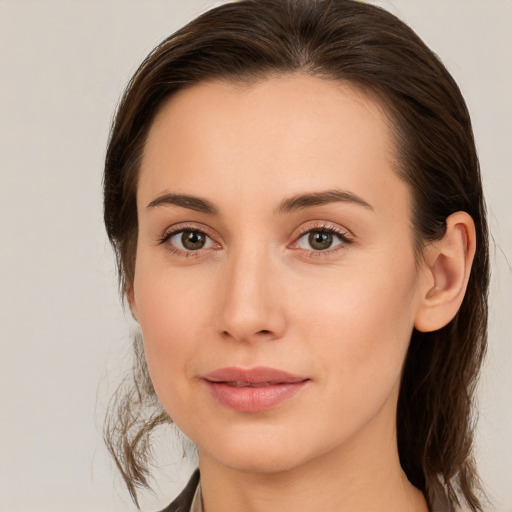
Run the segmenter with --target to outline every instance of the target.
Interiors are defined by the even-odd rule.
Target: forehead
[[[151,201],[151,196],[168,191],[186,192],[209,189],[222,193],[223,198],[230,197],[249,200],[257,193],[279,200],[279,195],[329,188],[349,188],[368,194],[381,195],[399,179],[393,171],[395,159],[391,123],[382,106],[366,93],[349,84],[298,74],[248,83],[206,82],[182,90],[168,100],[159,110],[150,129],[143,155],[138,195]]]

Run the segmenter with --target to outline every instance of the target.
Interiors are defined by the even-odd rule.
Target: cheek
[[[414,321],[414,309],[417,280],[414,262],[389,268],[385,271],[374,266],[372,271],[364,271],[364,264],[359,272],[347,272],[326,280],[322,287],[310,288],[308,294],[303,294],[295,313],[297,318],[308,319],[299,324],[302,331],[300,337],[308,342],[311,350],[326,368],[325,375],[333,379],[342,376],[360,389],[370,386],[377,389],[377,382],[393,384],[400,373],[411,335]]]
[[[196,352],[198,343],[205,337],[200,335],[207,321],[207,292],[204,284],[198,284],[196,280],[187,277],[186,273],[172,273],[168,270],[161,271],[155,266],[144,266],[142,261],[135,275],[134,295],[138,311],[138,319],[144,339],[144,348],[150,374],[157,395],[169,412],[170,401],[175,393],[171,390],[177,390],[179,395],[185,377],[193,373],[193,356]]]

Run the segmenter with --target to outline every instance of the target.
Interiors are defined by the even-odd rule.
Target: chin
[[[214,439],[207,439],[202,445],[198,443],[200,462],[202,453],[205,457],[215,460],[219,464],[232,470],[246,473],[271,474],[286,472],[301,466],[310,460],[329,450],[327,447],[313,446],[310,438],[309,442],[302,440],[297,436],[290,435],[291,429],[281,431],[274,429],[251,429],[245,432],[225,432]]]

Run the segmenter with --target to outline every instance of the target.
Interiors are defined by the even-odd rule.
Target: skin
[[[398,461],[395,420],[401,370],[413,327],[438,328],[440,309],[448,319],[447,299],[457,302],[448,286],[463,288],[469,271],[455,272],[450,255],[440,258],[444,245],[435,246],[423,262],[414,260],[409,189],[394,171],[394,146],[386,114],[375,101],[350,86],[299,74],[244,85],[213,82],[197,85],[178,93],[161,108],[151,127],[142,161],[137,196],[139,231],[134,284],[127,292],[131,308],[142,329],[149,371],[158,397],[173,420],[198,446],[204,503],[208,512],[234,511],[427,511],[424,496],[407,481]],[[300,392],[268,411],[242,413],[218,403],[201,378],[210,371],[229,366],[245,368],[268,366],[310,379]],[[282,202],[303,193],[343,190],[365,201],[337,201],[279,213]],[[463,214],[450,222],[451,247],[461,263],[470,261],[471,241],[470,223]],[[169,193],[205,198],[219,211],[215,214],[157,200]],[[209,235],[203,249],[187,251],[181,243],[181,232],[169,238],[169,232],[186,229]],[[327,228],[339,231],[329,249],[313,250],[307,234]]]

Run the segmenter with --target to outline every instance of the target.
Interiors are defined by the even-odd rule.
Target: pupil
[[[189,250],[197,250],[202,248],[205,244],[205,237],[202,233],[198,232],[189,231],[185,231],[182,236],[182,243],[185,248]]]
[[[309,236],[309,242],[311,247],[315,250],[321,250],[328,249],[332,244],[332,234],[327,232],[312,232]]]

